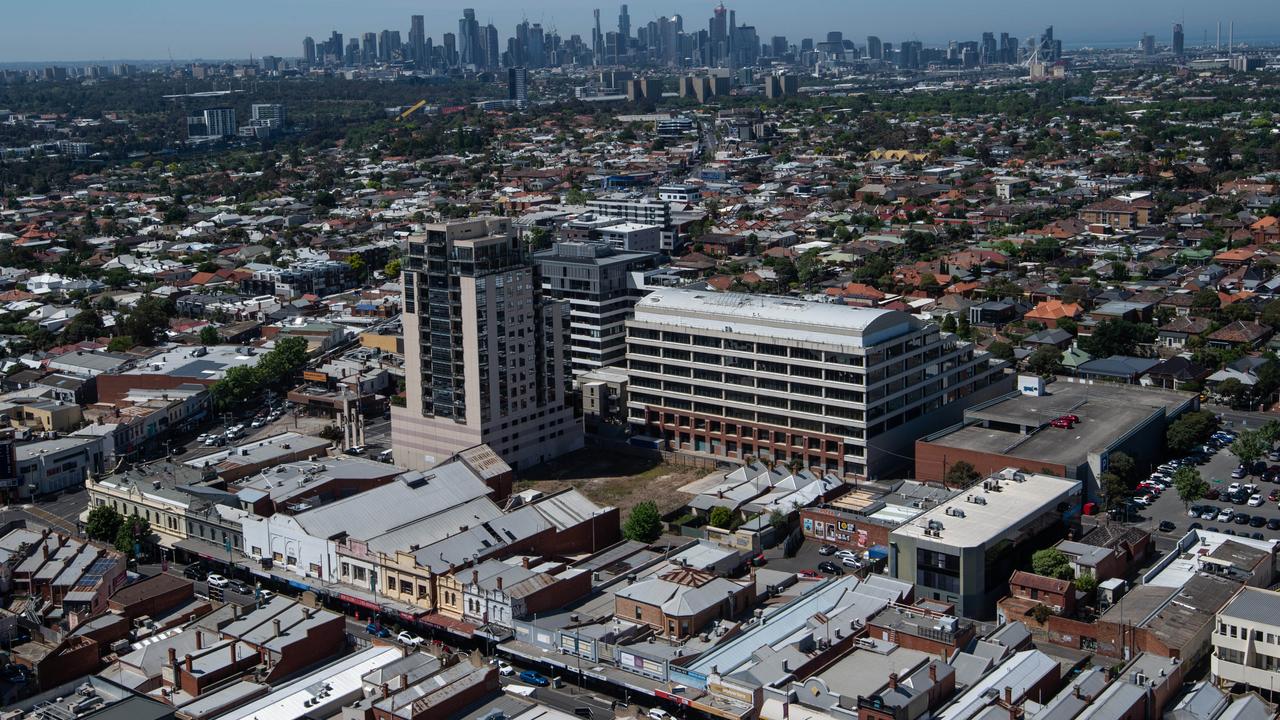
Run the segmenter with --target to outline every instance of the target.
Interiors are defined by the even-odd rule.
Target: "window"
[[[350,565],[346,562],[341,562],[340,568],[341,576],[346,577],[350,577]]]
[[[417,599],[424,599],[427,597],[428,589],[427,585],[419,584],[417,587]]]
[[[394,591],[396,587],[396,582],[394,578],[390,576],[386,577],[387,583],[387,589]]]
[[[283,562],[283,555],[278,552],[273,552],[272,557],[275,562]],[[200,533],[203,534],[203,532]]]
[[[638,604],[635,608],[635,615],[636,619],[641,619],[642,615],[642,608]]]
[[[414,589],[414,585],[411,581],[400,580],[400,592],[404,594],[412,594]]]
[[[311,574],[316,577],[322,577],[323,575],[322,570],[320,565],[316,563],[309,563],[309,570]]]
[[[254,546],[251,548],[253,557],[258,558],[256,557],[261,557],[261,551],[258,546]],[[345,572],[344,570],[344,574],[346,574]]]

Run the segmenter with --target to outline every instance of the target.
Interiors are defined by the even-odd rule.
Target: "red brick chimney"
[[[930,663],[928,670],[928,675],[931,682],[936,683],[937,681],[937,667],[935,663]]]
[[[523,569],[530,569],[530,561],[528,555],[522,557],[521,561]]]
[[[192,655],[188,654],[185,657],[185,671],[189,674],[193,674],[193,659]]]
[[[198,629],[195,632],[195,646],[197,650],[203,649],[204,645],[203,640],[204,640],[202,631]]]
[[[898,686],[898,673],[890,673],[888,678],[890,691],[896,690]]]
[[[233,666],[237,660],[237,652],[236,647],[237,641],[233,640],[228,644],[230,660]]]
[[[503,578],[499,575],[496,579],[496,588],[499,592],[503,590]]]
[[[478,570],[473,568],[472,579],[472,585],[478,585]]]
[[[1004,698],[1006,705],[1012,706],[1012,694],[1013,688],[1010,686],[1004,686]]]
[[[177,666],[176,648],[170,647],[167,652],[168,658],[168,664],[176,670]]]

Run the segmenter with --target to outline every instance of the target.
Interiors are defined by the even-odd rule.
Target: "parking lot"
[[[1248,536],[1259,533],[1266,539],[1280,540],[1280,530],[1240,523],[1188,517],[1186,507],[1179,497],[1176,490],[1171,487],[1163,492],[1152,505],[1139,511],[1133,522],[1156,535],[1178,537],[1186,533],[1193,522],[1206,529],[1228,530]],[[1238,460],[1226,447],[1212,455],[1206,463],[1195,467],[1212,489],[1222,493],[1234,482],[1256,484],[1264,502],[1259,508],[1234,503],[1224,498],[1198,500],[1193,505],[1203,506],[1208,505],[1219,509],[1230,508],[1236,512],[1280,521],[1280,508],[1276,502],[1267,499],[1272,490],[1280,490],[1280,484],[1272,483],[1253,475],[1238,480],[1231,478],[1231,473],[1239,464]],[[1162,522],[1173,523],[1173,529],[1161,532],[1159,528]],[[1268,465],[1280,463],[1266,461]]]

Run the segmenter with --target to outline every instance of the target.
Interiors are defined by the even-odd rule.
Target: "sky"
[[[577,33],[589,38],[593,8],[600,7],[603,30],[616,29],[619,4],[580,0],[477,0],[470,3],[432,0],[45,0],[4,0],[0,12],[0,62],[140,60],[245,58],[264,55],[299,56],[304,35],[322,39],[335,29],[346,35],[396,28],[406,38],[411,14],[424,14],[428,34],[438,42],[443,32],[456,32],[462,7],[473,7],[481,23],[494,22],[504,43],[522,17],[558,30],[565,37]],[[1275,0],[1216,0],[1212,3],[1151,0],[911,0],[731,0],[725,5],[737,11],[738,24],[753,24],[762,40],[781,33],[793,42],[839,29],[860,45],[870,33],[890,42],[919,39],[929,45],[978,38],[984,30],[1027,38],[1052,23],[1065,45],[1135,43],[1144,31],[1155,35],[1158,43],[1169,43],[1172,22],[1184,21],[1187,46],[1200,44],[1206,31],[1211,44],[1220,20],[1225,44],[1228,22],[1235,20],[1237,41],[1280,39],[1280,3]],[[715,1],[640,0],[628,3],[633,30],[663,14],[682,14],[686,30],[705,28]]]

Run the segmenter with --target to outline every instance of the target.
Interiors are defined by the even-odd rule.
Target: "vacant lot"
[[[515,490],[537,489],[547,493],[572,486],[596,503],[618,507],[624,519],[631,507],[644,500],[654,500],[663,514],[681,506],[688,500],[688,496],[678,492],[678,488],[707,474],[707,470],[668,464],[659,460],[588,447],[522,473]]]

